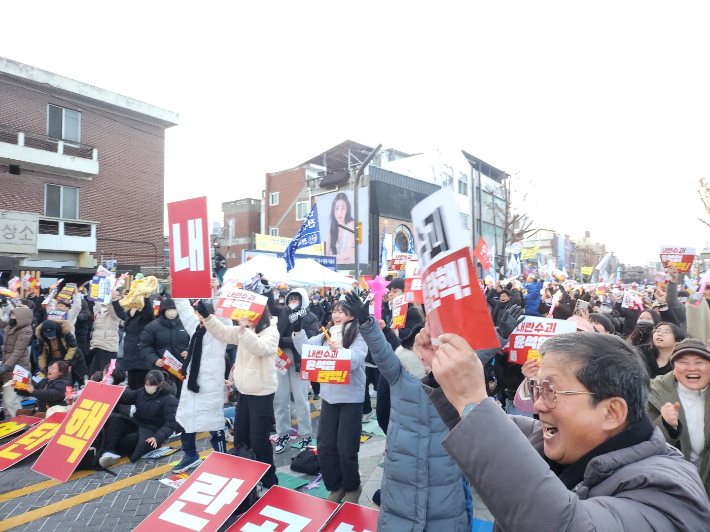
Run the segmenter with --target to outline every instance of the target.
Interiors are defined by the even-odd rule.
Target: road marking
[[[150,479],[170,471],[174,467],[168,464],[110,484],[106,485],[70,498],[65,499],[55,504],[34,510],[25,513],[0,522],[0,532],[1,532],[68,509],[76,505],[85,503],[90,501]],[[207,457],[214,449],[209,449],[199,454],[202,458]]]
[[[35,484],[31,485],[21,489],[0,494],[0,503],[6,502],[15,498],[23,496],[56,486],[63,483],[56,480],[48,480]],[[69,482],[95,474],[100,471],[92,470],[85,470],[83,471],[75,471],[67,482]],[[123,457],[115,464],[106,469],[110,469],[127,463],[130,461],[128,457]],[[197,433],[196,441],[210,436],[209,432]],[[174,448],[181,445],[181,439],[167,444],[166,446]]]

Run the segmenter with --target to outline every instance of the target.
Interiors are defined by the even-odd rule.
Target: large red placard
[[[222,453],[212,453],[168,499],[155,510],[136,528],[133,532],[213,532],[217,531],[247,496],[269,468],[268,464],[253,461]]]
[[[0,438],[4,438],[25,429],[29,426],[33,426],[39,423],[42,419],[30,416],[17,416],[1,423],[0,424]]]
[[[123,387],[89,381],[49,444],[31,469],[36,472],[63,482],[67,481],[96,437],[108,418],[123,392]]]
[[[41,422],[30,430],[0,448],[0,471],[3,471],[44,447],[54,435],[67,414],[62,412],[55,412],[49,417],[43,420],[36,418],[36,420]]]
[[[336,503],[324,500],[302,493],[277,486],[273,486],[268,492],[233,525],[226,532],[238,532],[249,530],[253,532],[264,531],[286,530],[296,532],[319,532],[331,517],[338,507]]]
[[[211,275],[211,263],[209,247],[207,206],[206,197],[202,197],[167,204],[169,232],[170,270],[172,278],[172,298],[212,298],[212,292],[210,285]]]
[[[378,511],[351,503],[345,502],[339,509],[328,524],[323,528],[322,532],[376,532],[379,513]]]
[[[351,350],[342,348],[334,352],[325,346],[311,345],[305,344],[302,349],[301,380],[329,384],[346,384],[350,384]]]

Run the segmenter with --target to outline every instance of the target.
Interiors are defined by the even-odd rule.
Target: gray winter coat
[[[368,324],[359,328],[381,373],[389,381],[391,392],[391,415],[388,430],[381,494],[381,505],[378,520],[378,529],[390,532],[418,532],[444,530],[448,532],[464,531],[469,529],[461,471],[442,446],[442,442],[449,432],[422,388],[420,381],[426,374],[423,364],[412,351],[399,347],[395,353],[385,338],[374,318],[370,317]]]
[[[507,416],[492,399],[486,399],[462,420],[439,388],[428,387],[425,382],[424,388],[451,432],[442,444],[462,470],[495,518],[494,532],[516,532],[524,530],[579,532],[673,532],[681,530],[688,532],[707,531],[710,523],[710,503],[694,466],[684,460],[681,453],[668,444],[657,427],[648,441],[596,457],[587,466],[583,481],[570,492],[556,476],[542,457],[543,449],[542,424],[530,418],[518,416]]]

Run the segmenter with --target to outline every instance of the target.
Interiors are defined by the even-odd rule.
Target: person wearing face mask
[[[710,384],[710,350],[699,340],[689,338],[675,344],[670,360],[672,372],[659,377],[651,382],[651,393],[649,398],[648,415],[662,431],[667,442],[681,450],[683,456],[697,468],[706,491],[710,496],[710,425],[707,421],[710,413],[710,396],[707,392]]]
[[[37,398],[37,412],[30,410],[19,410],[19,414],[44,418],[48,409],[57,406],[66,406],[65,397],[67,387],[72,385],[69,364],[62,359],[51,364],[47,370],[47,377],[38,383],[31,381],[28,385],[26,390],[16,390],[18,395],[28,397],[26,396]],[[13,388],[17,385],[13,380]]]
[[[119,400],[120,405],[135,405],[136,409],[132,417],[115,412],[110,415],[103,429],[104,436],[99,463],[103,469],[113,465],[123,456],[130,456],[130,461],[135,462],[145,454],[161,446],[180,427],[175,418],[178,404],[178,400],[172,392],[172,386],[167,379],[169,373],[159,370],[152,370],[147,374],[143,389],[128,391],[124,391]]]
[[[661,318],[657,312],[650,310],[644,310],[638,314],[638,320],[636,320],[636,326],[626,340],[632,345],[639,346],[651,343],[653,338],[653,330],[655,326],[661,322]]]
[[[92,361],[89,374],[99,371],[108,364],[112,359],[116,359],[119,346],[119,335],[118,331],[121,319],[116,313],[113,303],[106,304],[99,302],[95,302],[95,309],[96,317],[94,325],[93,333],[90,344],[92,356]],[[120,299],[120,295],[115,289],[112,293],[112,301],[116,302]]]
[[[330,492],[328,500],[338,503],[343,501],[357,504],[362,490],[358,468],[358,456],[362,423],[362,405],[365,395],[365,360],[367,353],[367,346],[354,319],[351,308],[346,301],[337,301],[332,312],[332,321],[328,329],[330,342],[323,333],[309,338],[298,326],[292,335],[295,348],[300,354],[304,345],[329,345],[330,350],[336,350],[341,347],[351,350],[350,384],[321,384],[322,406],[317,441],[318,458],[325,486]]]
[[[78,349],[76,339],[73,334],[73,328],[69,322],[62,320],[47,320],[35,328],[35,335],[41,341],[42,349],[38,359],[39,371],[46,372],[48,365],[57,360],[64,360],[70,365],[72,381],[83,384],[88,376],[88,370],[82,353]]]
[[[146,325],[141,334],[138,349],[147,366],[153,368],[164,368],[163,356],[166,351],[179,360],[187,359],[190,337],[179,317],[175,302],[172,298],[166,298],[161,303],[158,318]],[[182,382],[170,374],[169,379],[177,388],[177,396],[180,397]]]
[[[676,343],[680,342],[686,338],[685,334],[677,325],[666,322],[661,322],[653,328],[652,340],[650,343],[639,346],[639,350],[646,364],[647,370],[651,379],[670,373],[673,369],[670,360]]]
[[[377,322],[369,313],[368,305],[351,292],[345,298],[360,326],[359,330],[384,378],[389,382],[391,391],[390,426],[387,430],[388,438],[385,455],[378,529],[390,531],[433,530],[461,531],[470,530],[467,513],[462,472],[440,445],[449,432],[423,390],[420,380],[432,369],[426,365],[413,343],[425,323],[416,324],[395,350],[387,340]]]
[[[298,430],[303,438],[304,446],[309,445],[312,440],[312,428],[310,412],[310,405],[308,401],[308,382],[300,379],[301,355],[294,347],[292,336],[297,322],[308,338],[318,335],[320,324],[316,315],[308,309],[308,297],[306,291],[301,288],[296,288],[288,293],[286,297],[286,308],[280,308],[275,304],[272,290],[267,291],[267,304],[271,314],[278,318],[277,327],[280,335],[279,346],[282,350],[293,362],[285,375],[277,373],[278,387],[274,400],[274,405],[276,428],[279,438],[274,447],[274,452],[278,454],[284,452],[289,444],[290,439],[289,432],[291,428],[290,396],[293,395],[298,423]],[[268,279],[262,279],[262,283],[268,286]]]
[[[155,319],[153,305],[151,298],[146,296],[142,310],[131,308],[126,310],[121,306],[119,301],[113,301],[113,308],[119,318],[124,321],[123,355],[121,362],[121,367],[128,375],[128,387],[133,390],[141,389],[146,376],[151,367],[139,350],[140,336],[148,324],[152,323]]]
[[[19,365],[30,372],[31,368],[28,349],[33,337],[32,323],[33,319],[33,312],[27,307],[16,307],[10,311],[8,322],[0,320],[0,326],[3,330],[3,340],[2,363],[0,367],[0,380],[3,386],[3,405],[11,417],[15,417],[17,410],[21,407],[20,401],[12,387],[5,384],[12,380],[12,375],[15,365]]]
[[[325,316],[324,308],[321,303],[321,299],[320,294],[314,293],[312,296],[311,303],[308,308],[317,318],[319,323],[322,323]]]

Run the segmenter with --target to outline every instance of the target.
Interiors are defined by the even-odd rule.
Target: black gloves
[[[365,325],[369,318],[369,306],[357,295],[353,292],[348,292],[345,297],[346,303],[350,308],[354,317],[361,325]]]
[[[499,326],[498,327],[498,333],[502,338],[507,339],[520,323],[524,321],[525,318],[523,308],[517,305],[511,305],[504,313]]]
[[[296,333],[302,331],[302,318],[300,317],[294,322],[293,323],[293,332]]]
[[[213,309],[208,308],[202,300],[199,300],[196,306],[195,307],[196,311],[204,318],[208,318],[212,313],[213,315]]]

